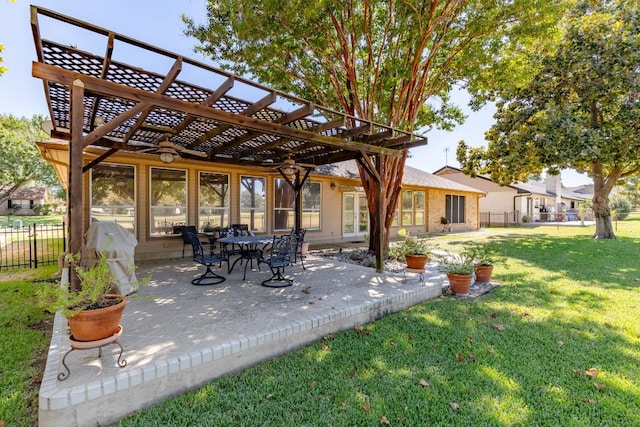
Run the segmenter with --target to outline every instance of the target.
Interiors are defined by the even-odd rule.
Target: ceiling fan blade
[[[152,147],[154,148],[149,148],[138,150],[135,151],[138,153],[149,153],[154,152],[158,150],[158,147]]]
[[[296,166],[299,166],[305,168],[311,169],[315,169],[316,167],[316,165],[315,164],[301,163],[296,163]]]
[[[208,157],[207,153],[201,151],[193,150],[176,146],[177,151],[183,153],[201,157]]]

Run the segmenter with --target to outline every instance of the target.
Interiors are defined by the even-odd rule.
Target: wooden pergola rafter
[[[279,92],[205,64],[50,10],[31,6],[31,23],[37,55],[32,67],[32,76],[42,79],[53,127],[52,135],[70,141],[69,198],[70,220],[70,252],[79,251],[83,228],[76,229],[82,222],[82,174],[116,152],[134,152],[154,147],[166,137],[176,145],[208,154],[206,158],[181,153],[183,157],[200,161],[260,166],[279,163],[285,155],[298,163],[324,164],[367,157],[399,156],[404,148],[426,144],[426,138],[328,109],[290,95]],[[96,53],[41,38],[39,21],[42,17],[105,37],[104,52]],[[171,65],[164,75],[114,60],[114,52],[122,43],[143,50],[143,54],[171,61]],[[194,67],[210,76],[206,81],[218,86],[209,88],[179,79],[185,66]],[[89,146],[103,148],[105,152],[87,164],[83,164],[82,151]],[[256,100],[251,101],[229,94],[240,82]],[[309,173],[303,173],[298,182],[291,185],[299,190]],[[369,172],[375,172],[373,163],[365,159]]]

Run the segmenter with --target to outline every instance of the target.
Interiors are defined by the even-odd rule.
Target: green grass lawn
[[[502,286],[472,302],[451,297],[432,300],[358,328],[342,332],[297,351],[221,379],[121,421],[120,426],[164,426],[377,426],[381,425],[430,426],[640,426],[640,262],[640,215],[618,223],[618,240],[591,240],[593,228],[544,226],[531,228],[491,229],[466,235],[452,234],[436,238],[441,249],[457,250],[467,240],[491,240],[507,258],[507,265],[497,267],[493,277]],[[11,400],[2,386],[2,406]],[[12,366],[32,363],[23,358]]]
[[[0,426],[37,426],[38,393],[43,372],[52,329],[53,316],[45,313],[37,307],[34,294],[40,283],[34,283],[34,280],[52,277],[57,270],[57,265],[26,271],[13,270],[0,272]]]
[[[638,264],[640,219],[636,216],[618,224],[618,241],[594,241],[590,237],[594,227],[546,227],[484,230],[472,235],[448,235],[437,239],[442,248],[456,250],[466,240],[493,240],[508,259],[507,266],[497,268],[495,278],[503,286],[475,301],[446,298],[430,301],[364,326],[362,330],[348,330],[298,351],[219,380],[120,422],[125,426],[168,425],[248,425],[344,426],[355,425],[566,426],[640,426],[640,273]]]

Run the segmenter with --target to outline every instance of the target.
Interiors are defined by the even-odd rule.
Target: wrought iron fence
[[[510,226],[519,225],[521,222],[520,211],[513,211],[511,212],[505,212],[501,213],[491,212],[480,212],[480,227],[504,227],[506,228]]]
[[[36,268],[40,265],[56,263],[60,255],[66,251],[66,224],[35,224],[23,226],[16,221],[13,227],[0,228],[0,270],[23,267]]]

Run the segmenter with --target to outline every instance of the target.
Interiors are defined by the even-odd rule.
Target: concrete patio
[[[70,348],[65,318],[58,314],[55,319],[53,335],[39,397],[39,426],[93,426],[113,423],[132,412],[148,408],[154,404],[207,383],[213,379],[302,347],[330,333],[348,329],[441,295],[447,277],[437,271],[435,264],[429,264],[422,284],[418,275],[408,275],[406,284],[402,274],[376,273],[374,269],[343,263],[325,257],[309,256],[305,262],[306,271],[299,264],[287,270],[287,274],[294,277],[295,285],[285,288],[266,288],[259,284],[271,275],[266,269],[249,271],[246,281],[242,282],[242,269],[237,266],[222,284],[207,286],[192,286],[190,280],[202,272],[202,266],[194,264],[191,259],[148,262],[138,265],[137,277],[152,276],[151,282],[140,288],[138,295],[129,300],[121,322],[124,331],[118,341],[123,347],[126,366],[121,368],[116,365],[120,348],[116,345],[106,345],[99,359],[97,349],[71,351],[66,360],[71,372],[67,380],[59,381],[56,376],[63,371],[62,358]]]

